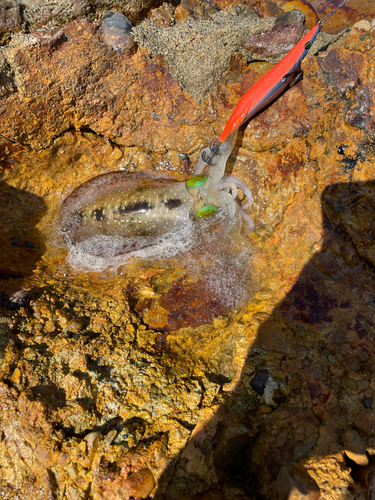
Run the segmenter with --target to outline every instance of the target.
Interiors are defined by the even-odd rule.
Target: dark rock
[[[242,461],[242,457],[249,447],[254,436],[252,432],[244,425],[239,423],[239,424],[226,425],[221,432],[214,452],[214,463],[216,468],[227,472]]]
[[[109,27],[115,27],[123,31],[130,33],[132,30],[132,25],[127,17],[120,13],[115,13],[111,11],[104,13],[102,20],[102,24]]]
[[[371,397],[365,397],[363,400],[363,404],[365,408],[370,408],[373,404],[373,398]]]
[[[265,372],[258,372],[258,374],[251,380],[250,384],[254,391],[261,395],[263,395],[266,383],[268,379],[268,374]]]

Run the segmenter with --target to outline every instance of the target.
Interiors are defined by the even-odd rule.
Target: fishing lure
[[[288,86],[292,86],[298,79],[301,71],[301,64],[319,33],[324,22],[328,19],[339,9],[346,5],[349,0],[345,0],[317,23],[295,46],[285,57],[260,79],[243,95],[229,119],[223,131],[219,137],[220,142],[227,141],[229,136],[235,132],[244,122],[248,120],[280,95]]]
[[[156,238],[185,227],[191,217],[198,219],[219,213],[224,214],[227,226],[231,226],[235,238],[243,223],[249,229],[253,229],[253,223],[244,211],[253,201],[251,191],[244,181],[234,175],[225,175],[226,163],[235,141],[235,133],[239,127],[278,96],[289,85],[293,84],[301,64],[325,21],[349,1],[344,0],[339,6],[326,16],[272,69],[250,88],[240,100],[219,138],[211,141],[209,146],[202,150],[193,177],[184,182],[176,182],[169,179],[154,178],[149,175],[120,172],[114,172],[96,177],[79,186],[63,203],[60,214],[60,220],[63,232],[67,234],[72,244],[84,241],[96,235],[119,237],[131,242],[138,238],[142,239],[130,244],[125,244],[122,251],[126,253],[140,247],[154,244]],[[242,191],[247,200],[240,205],[236,202],[238,189]]]

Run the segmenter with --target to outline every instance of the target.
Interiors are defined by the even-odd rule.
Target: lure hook
[[[318,22],[319,27],[320,26],[328,19],[339,9],[343,7],[347,4],[349,0],[345,0],[339,5],[323,18]]]

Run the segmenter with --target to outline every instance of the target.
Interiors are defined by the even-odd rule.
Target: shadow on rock
[[[25,297],[23,297],[22,288],[23,279],[31,274],[38,260],[43,254],[45,249],[44,244],[36,227],[45,210],[45,204],[39,196],[10,186],[0,180],[0,304],[12,307],[24,305]]]
[[[313,255],[290,291],[259,329],[256,339],[249,352],[239,381],[231,393],[221,392],[221,401],[195,428],[186,447],[162,477],[156,498],[177,499],[287,499],[294,487],[305,498],[318,499],[322,490],[336,498],[335,489],[345,487],[350,498],[356,498],[355,480],[361,482],[365,490],[374,475],[374,465],[366,453],[375,426],[373,368],[375,364],[374,342],[375,326],[375,182],[333,184],[326,189],[322,196],[325,230],[321,251]],[[335,487],[334,476],[341,478]],[[320,457],[326,457],[323,466]]]

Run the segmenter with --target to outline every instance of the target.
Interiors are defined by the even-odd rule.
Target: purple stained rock
[[[303,25],[304,16],[301,12],[295,11],[287,12],[278,17],[273,28],[267,31],[258,33],[252,36],[245,42],[241,45],[246,49],[252,51],[254,55],[265,57],[275,57],[288,52],[295,46],[302,37],[304,28]]]

